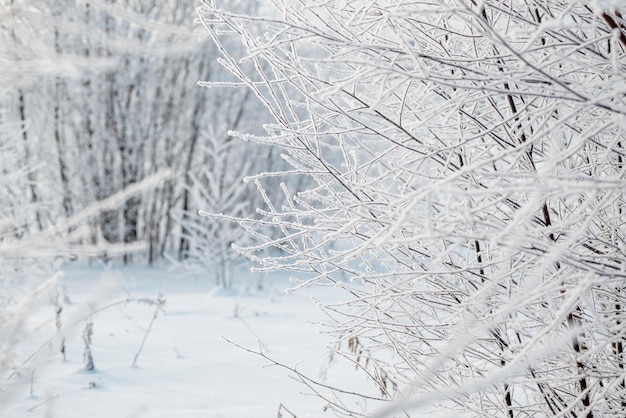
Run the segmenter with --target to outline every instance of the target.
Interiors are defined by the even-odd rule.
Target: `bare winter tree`
[[[331,284],[345,289],[347,302],[323,305],[330,317],[328,332],[336,338],[335,354],[352,360],[372,384],[373,393],[300,378],[329,401],[329,407],[340,415],[406,416],[447,411],[451,416],[512,417],[541,416],[583,417],[620,416],[626,406],[624,342],[626,258],[625,169],[626,4],[622,2],[552,1],[335,1],[275,0],[275,10],[262,17],[244,16],[228,9],[228,3],[210,0],[200,9],[206,27],[223,54],[222,63],[262,100],[276,121],[260,141],[280,145],[293,168],[285,177],[309,176],[317,185],[299,192],[283,187],[289,203],[279,208],[268,197],[264,220],[238,219],[260,242],[241,251],[270,269],[287,269],[314,274],[307,283]],[[237,56],[226,47],[226,40],[235,34],[249,48],[247,57]],[[270,224],[281,234],[278,238],[258,232]],[[280,251],[272,258],[260,252],[271,248]],[[240,63],[250,61],[256,71],[246,71]],[[263,194],[263,177],[257,182]]]

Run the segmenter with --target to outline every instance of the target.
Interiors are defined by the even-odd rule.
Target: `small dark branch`
[[[499,347],[501,352],[500,365],[504,368],[507,363],[504,357],[504,351],[509,348],[509,344],[503,339],[501,333],[497,329],[490,332],[492,336],[494,336]],[[512,398],[510,385],[506,382],[504,385],[504,397],[507,410],[507,414],[509,418],[514,418]]]
[[[322,388],[341,394],[359,397],[367,401],[386,401],[386,399],[348,390],[344,390],[315,380],[300,372],[295,367],[291,367],[271,358],[262,350],[260,343],[257,350],[251,349],[240,345],[232,341],[222,337],[225,341],[246,352],[260,356],[269,362],[268,366],[277,366],[293,373],[293,378],[297,381],[303,384],[315,394],[328,403],[326,409],[335,409],[352,417],[365,416],[360,413],[347,408],[336,401],[336,396],[328,396],[320,392],[319,389]]]
[[[545,204],[542,207],[542,214],[544,219],[544,223],[546,227],[550,227],[552,225],[551,218],[549,213],[549,209],[547,203],[543,203]],[[552,232],[549,232],[549,237],[552,242],[556,242],[558,240]],[[557,265],[557,268],[560,268],[560,265]],[[559,264],[558,261],[557,264]]]
[[[291,411],[281,403],[279,406],[278,412],[277,415],[278,418],[282,418],[283,416],[282,412],[284,411],[285,412],[289,414],[294,418],[297,418],[297,416]]]
[[[585,365],[579,359],[583,350],[580,344],[578,331],[572,335],[572,347],[577,356],[576,363],[576,367],[579,373],[579,379],[578,381],[580,389],[580,393],[583,394],[582,401],[585,410],[587,410],[586,418],[593,418],[593,413],[590,408],[591,402],[589,394],[588,385],[585,373]],[[567,317],[567,321],[570,329],[574,329],[579,325],[580,321],[572,312]],[[576,307],[576,313],[580,312],[580,307]]]
[[[92,342],[93,328],[93,321],[91,317],[89,317],[86,322],[85,327],[83,331],[84,351],[84,364],[85,370],[89,371],[93,371],[95,368],[95,366],[91,349]]]
[[[623,48],[626,49],[626,36],[624,32],[624,28],[623,26],[618,24],[614,18],[607,13],[605,11],[601,16],[608,26],[613,30],[617,29],[619,32],[619,36],[620,44],[621,42]]]
[[[612,343],[613,352],[615,356],[619,368],[623,373],[624,367],[624,349],[623,340],[619,339],[618,341]],[[626,399],[624,394],[626,391],[626,383],[623,377],[621,383],[619,384],[620,390],[621,406],[623,410],[626,410]],[[621,329],[622,322],[620,316],[623,311],[623,307],[620,303],[616,303],[615,308],[617,317],[616,322],[617,328]],[[618,300],[621,293],[620,288],[617,290],[618,296]]]
[[[482,253],[480,243],[478,240],[475,240],[474,243],[476,251],[477,257],[477,261],[480,267],[479,268],[479,272],[481,277],[481,281],[484,282],[485,273],[483,264]]]
[[[133,360],[132,367],[137,367],[138,363],[138,358],[142,351],[148,336],[152,329],[153,325],[157,318],[159,311],[162,311],[165,304],[165,300],[159,291],[157,298],[154,302],[155,308],[152,318],[145,333],[137,352],[136,353]]]
[[[533,379],[534,379],[540,392],[552,414],[553,415],[557,415],[557,412],[561,412],[557,405],[553,405],[554,401],[550,397],[544,388],[544,384],[538,381],[536,374],[531,367],[529,370]],[[519,339],[519,333],[518,335],[518,341]]]
[[[505,400],[508,412],[508,416],[511,418],[514,418],[514,413],[512,407],[512,398],[510,389],[508,384],[504,384],[505,396]]]
[[[63,325],[62,320],[62,316],[63,309],[62,300],[57,288],[57,290],[54,301],[55,309],[55,318],[56,332],[60,335],[62,331]],[[59,350],[63,357],[64,362],[66,359],[66,344],[64,335],[61,339]]]

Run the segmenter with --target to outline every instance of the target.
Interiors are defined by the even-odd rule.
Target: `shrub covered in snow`
[[[439,0],[434,2],[341,0],[320,2],[275,0],[275,10],[259,18],[229,10],[228,2],[205,1],[200,13],[207,30],[223,54],[222,63],[265,104],[276,120],[259,141],[281,146],[293,169],[283,173],[287,203],[277,207],[268,197],[263,220],[238,219],[259,241],[240,250],[269,270],[284,269],[314,274],[307,283],[328,284],[345,288],[346,302],[322,305],[330,317],[328,330],[339,342],[336,353],[352,360],[379,393],[357,392],[368,404],[360,410],[340,401],[354,394],[351,388],[336,388],[331,408],[341,415],[357,416],[379,411],[381,415],[442,410],[470,416],[620,416],[626,406],[624,340],[626,259],[624,198],[626,149],[624,92],[626,21],[619,6],[604,8],[582,1],[513,1],[506,2]],[[231,36],[238,36],[248,49],[247,56],[236,56],[226,46]],[[315,186],[295,192],[289,185],[298,175],[314,179]],[[252,62],[256,71],[245,71],[241,63]],[[270,225],[281,235],[264,233]]]

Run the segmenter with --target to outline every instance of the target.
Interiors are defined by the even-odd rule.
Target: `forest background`
[[[3,64],[2,81],[2,192],[2,237],[19,237],[56,230],[46,238],[58,240],[53,246],[59,257],[67,257],[67,245],[72,245],[72,255],[150,263],[166,258],[183,262],[191,269],[213,265],[226,266],[235,255],[229,245],[244,238],[242,232],[228,223],[202,221],[198,209],[235,216],[253,216],[261,198],[243,179],[248,175],[284,166],[276,149],[234,140],[227,132],[231,129],[258,134],[270,115],[246,89],[210,89],[198,87],[198,81],[235,79],[217,62],[218,50],[199,22],[193,1],[140,2],[8,1],[3,2],[1,27]],[[151,184],[124,197],[116,195],[146,181]],[[227,273],[218,268],[215,280],[221,285],[228,285]],[[254,12],[254,1],[237,6],[243,12]],[[87,214],[109,198],[109,206]],[[62,228],[58,224],[69,221],[73,225]]]

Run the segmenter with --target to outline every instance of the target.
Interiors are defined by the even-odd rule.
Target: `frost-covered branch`
[[[329,1],[321,4],[296,0],[275,3],[276,13],[251,17],[227,10],[227,5],[206,1],[200,13],[230,72],[240,78],[262,101],[276,121],[260,141],[281,146],[292,168],[285,177],[287,202],[277,208],[265,192],[265,219],[235,218],[259,242],[240,250],[269,269],[289,269],[313,274],[307,282],[343,286],[348,300],[338,305],[321,302],[331,318],[327,331],[339,341],[358,341],[369,358],[363,377],[384,376],[397,385],[396,402],[383,411],[431,412],[440,409],[479,416],[515,416],[526,414],[588,417],[621,411],[625,400],[622,332],[626,262],[623,206],[626,183],[624,161],[624,24],[619,3],[605,9],[580,2],[467,2],[440,0],[429,4],[406,1]],[[224,41],[238,34],[249,51],[243,58],[233,56]],[[308,177],[316,183],[304,190],[289,189],[289,181],[297,176]],[[243,68],[245,60],[254,64],[256,72]],[[264,232],[268,224],[276,225],[273,234]]]

